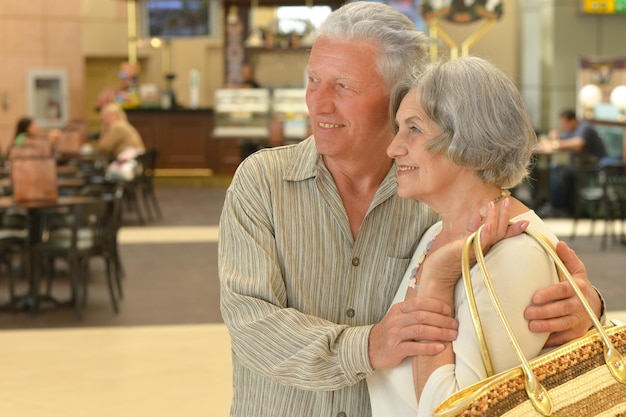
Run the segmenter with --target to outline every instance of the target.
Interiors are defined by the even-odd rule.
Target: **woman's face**
[[[403,99],[396,114],[396,123],[399,130],[387,150],[388,156],[395,159],[398,169],[398,195],[404,198],[414,198],[429,204],[433,196],[444,193],[464,169],[456,165],[440,152],[435,154],[431,153],[426,147],[427,143],[442,134],[442,129],[424,113],[415,90],[411,90]]]
[[[32,120],[27,129],[27,135],[30,137],[38,137],[40,134],[40,132],[36,122],[33,121]]]

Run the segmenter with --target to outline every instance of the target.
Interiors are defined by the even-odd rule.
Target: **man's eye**
[[[343,89],[347,89],[348,88],[347,84],[343,83],[338,83],[339,87]]]

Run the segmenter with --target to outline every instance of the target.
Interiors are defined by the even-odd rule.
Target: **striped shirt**
[[[219,248],[219,272],[221,284],[221,311],[232,340],[234,390],[231,417],[300,416],[366,417],[371,415],[365,377],[373,372],[368,359],[368,338],[371,327],[385,315],[422,233],[437,219],[425,205],[397,197],[396,168],[391,169],[377,191],[359,231],[357,239],[353,239],[346,212],[331,176],[310,138],[298,144],[263,150],[246,159],[239,167],[228,190],[220,221]]]

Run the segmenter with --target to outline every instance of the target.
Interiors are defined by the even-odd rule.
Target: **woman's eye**
[[[421,131],[418,127],[414,126],[411,126],[409,129],[411,134],[417,134],[421,133]]]

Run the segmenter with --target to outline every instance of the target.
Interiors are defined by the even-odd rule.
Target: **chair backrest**
[[[117,182],[113,183],[90,184],[81,189],[80,194],[84,196],[90,196],[99,198],[107,204],[107,231],[114,235],[118,232],[122,224],[122,202],[124,190],[123,184]]]
[[[70,251],[87,251],[99,253],[106,248],[108,219],[108,204],[103,200],[94,199],[94,202],[86,202],[72,205],[66,213],[54,209],[41,211],[42,217],[41,221],[44,229],[45,243]]]
[[[147,150],[142,156],[142,163],[143,169],[141,173],[141,179],[145,186],[150,187],[153,185],[153,181],[156,168],[158,160],[159,152],[157,149],[152,148]]]
[[[605,192],[608,199],[618,202],[622,205],[626,205],[626,163],[616,163],[604,166],[603,171],[605,174]]]
[[[80,153],[81,146],[85,143],[83,140],[83,135],[81,131],[77,130],[66,130],[61,133],[58,139],[56,146],[57,152],[62,155],[76,155]]]
[[[153,174],[153,172],[156,168],[159,154],[159,150],[152,148],[151,149],[147,149],[143,155],[143,161],[144,169],[150,170],[150,174]]]
[[[52,147],[50,141],[46,138],[29,138],[20,146],[12,146],[9,152],[8,159],[12,161],[12,160],[24,158],[43,157],[48,157],[52,156]]]
[[[11,161],[11,182],[13,193],[13,197],[16,202],[21,202],[37,200],[55,200],[58,196],[58,190],[56,168],[56,161],[52,158],[19,158]]]
[[[617,126],[613,126],[597,125],[595,127],[605,146],[607,153],[607,157],[613,157],[617,159],[622,159],[623,155],[623,143],[624,128]]]

